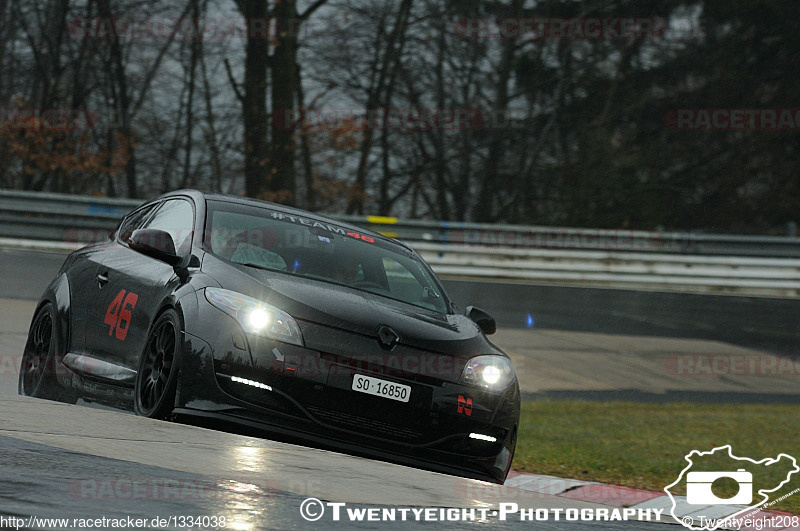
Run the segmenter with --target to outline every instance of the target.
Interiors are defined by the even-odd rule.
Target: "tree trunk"
[[[305,185],[306,191],[304,208],[311,211],[316,210],[316,191],[314,187],[314,179],[311,152],[307,135],[301,130],[299,131],[300,137],[300,143]],[[302,82],[302,78],[300,69],[300,65],[296,65],[296,81],[297,101],[298,105],[301,110],[305,107],[305,97]]]
[[[208,129],[207,136],[207,143],[210,149],[212,174],[211,179],[211,189],[214,191],[221,191],[222,171],[220,157],[220,151],[213,111],[211,91],[206,66],[205,56],[201,53],[200,62],[203,86],[206,120]]]
[[[296,0],[282,0],[276,3],[274,10],[277,27],[274,50],[271,60],[272,87],[271,98],[273,118],[272,125],[271,167],[268,182],[268,188],[274,200],[290,205],[294,204],[296,171],[295,164],[295,100],[298,15],[296,7]]]
[[[135,148],[131,126],[130,107],[131,103],[123,59],[122,48],[118,38],[115,34],[110,40],[110,51],[109,74],[116,88],[115,93],[116,98],[115,105],[121,124],[119,128],[123,141],[127,144],[129,157],[125,167],[125,172],[128,198],[139,198],[136,174]],[[102,17],[113,18],[109,0],[99,0],[98,5],[99,12]]]
[[[181,188],[185,188],[189,186],[194,186],[194,180],[191,169],[191,158],[193,147],[194,113],[194,96],[196,81],[196,69],[199,58],[203,55],[202,43],[202,39],[193,39],[190,48],[190,61],[188,85],[186,129],[184,160],[184,164],[181,182]],[[190,0],[190,7],[191,16],[199,26],[200,14],[200,9],[198,0]]]
[[[376,84],[372,87],[367,100],[367,112],[373,111],[382,98],[386,83],[386,79],[389,72],[390,64],[397,64],[402,50],[402,41],[401,37],[405,32],[413,0],[403,0],[398,12],[394,26],[390,35],[383,54],[376,66],[379,70],[378,78]],[[364,214],[364,196],[366,189],[366,176],[369,157],[374,137],[374,132],[371,127],[367,127],[364,132],[364,138],[362,143],[359,163],[356,173],[354,191],[347,208],[347,214]],[[399,39],[401,44],[397,45]]]
[[[496,208],[499,180],[498,168],[504,159],[506,143],[505,133],[501,130],[492,132],[493,139],[489,147],[489,151],[484,170],[481,175],[479,193],[474,212],[476,221],[483,222],[493,222],[497,215]],[[502,57],[495,86],[495,93],[494,110],[499,113],[507,113],[509,100],[509,86],[518,44],[512,39],[507,39],[503,41]],[[517,17],[522,13],[522,0],[513,0],[510,7],[510,16]]]
[[[245,172],[245,192],[248,197],[259,197],[266,188],[266,167],[268,160],[266,94],[267,90],[268,40],[264,38],[248,38],[246,46],[244,81],[244,93],[242,99],[244,130]],[[260,19],[267,20],[268,13],[266,0],[243,0],[238,4],[246,20]]]

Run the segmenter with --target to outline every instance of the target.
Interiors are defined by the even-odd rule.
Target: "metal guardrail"
[[[772,237],[538,227],[405,220],[374,216],[332,216],[338,219],[369,228],[410,243],[440,275],[475,278],[640,289],[660,289],[795,297],[800,296],[800,238]],[[56,242],[51,248],[71,248],[70,242],[90,242],[103,239],[123,215],[141,203],[137,200],[98,198],[58,194],[0,190],[0,237]]]
[[[80,242],[87,243],[97,241],[105,237],[122,216],[143,202],[129,199],[97,198],[72,195],[4,190],[0,190],[0,236],[63,242]]]
[[[800,258],[800,238],[793,237],[729,235],[705,234],[701,233],[589,229],[408,220],[379,216],[335,216],[331,217],[375,230],[408,242],[432,242],[480,247],[497,247],[522,249],[581,250],[640,252],[650,253]],[[104,237],[120,217],[142,202],[135,200],[7,190],[0,190],[0,236],[49,240],[91,242]]]
[[[708,256],[597,251],[575,251],[484,248],[417,242],[414,247],[439,275],[447,277],[471,277],[484,279],[591,286],[608,288],[661,290],[761,296],[800,297],[800,259]]]

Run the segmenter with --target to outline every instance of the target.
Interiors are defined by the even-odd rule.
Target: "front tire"
[[[153,418],[166,419],[173,410],[178,377],[178,364],[181,354],[181,322],[178,313],[171,308],[164,311],[156,320],[150,330],[140,361],[135,384],[134,409],[137,415]]]

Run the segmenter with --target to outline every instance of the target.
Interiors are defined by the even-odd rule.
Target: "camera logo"
[[[686,498],[687,503],[695,505],[748,505],[752,503],[753,497],[753,475],[743,469],[739,469],[735,472],[689,472],[687,475]],[[730,478],[739,484],[739,489],[737,495],[726,499],[717,497],[712,491],[712,484],[719,478]]]
[[[685,457],[686,465],[674,481],[663,490],[670,496],[671,505],[670,514],[680,524],[693,531],[713,531],[724,528],[735,528],[735,519],[756,512],[759,508],[772,505],[800,490],[787,493],[784,488],[800,470],[796,458],[784,453],[758,460],[735,455],[730,444],[707,451],[692,450]],[[723,492],[736,493],[731,498],[726,493],[721,496],[717,487],[723,487]],[[685,485],[685,498],[682,491]]]

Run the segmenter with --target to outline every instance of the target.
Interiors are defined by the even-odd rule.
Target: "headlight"
[[[502,389],[512,382],[515,376],[510,360],[502,356],[492,355],[483,355],[472,358],[468,361],[465,367],[460,380],[462,383],[494,389]]]
[[[303,346],[303,340],[301,332],[295,320],[287,313],[266,303],[239,293],[221,288],[207,287],[205,291],[205,296],[209,303],[235,318],[242,327],[246,333],[267,337],[288,343]]]

